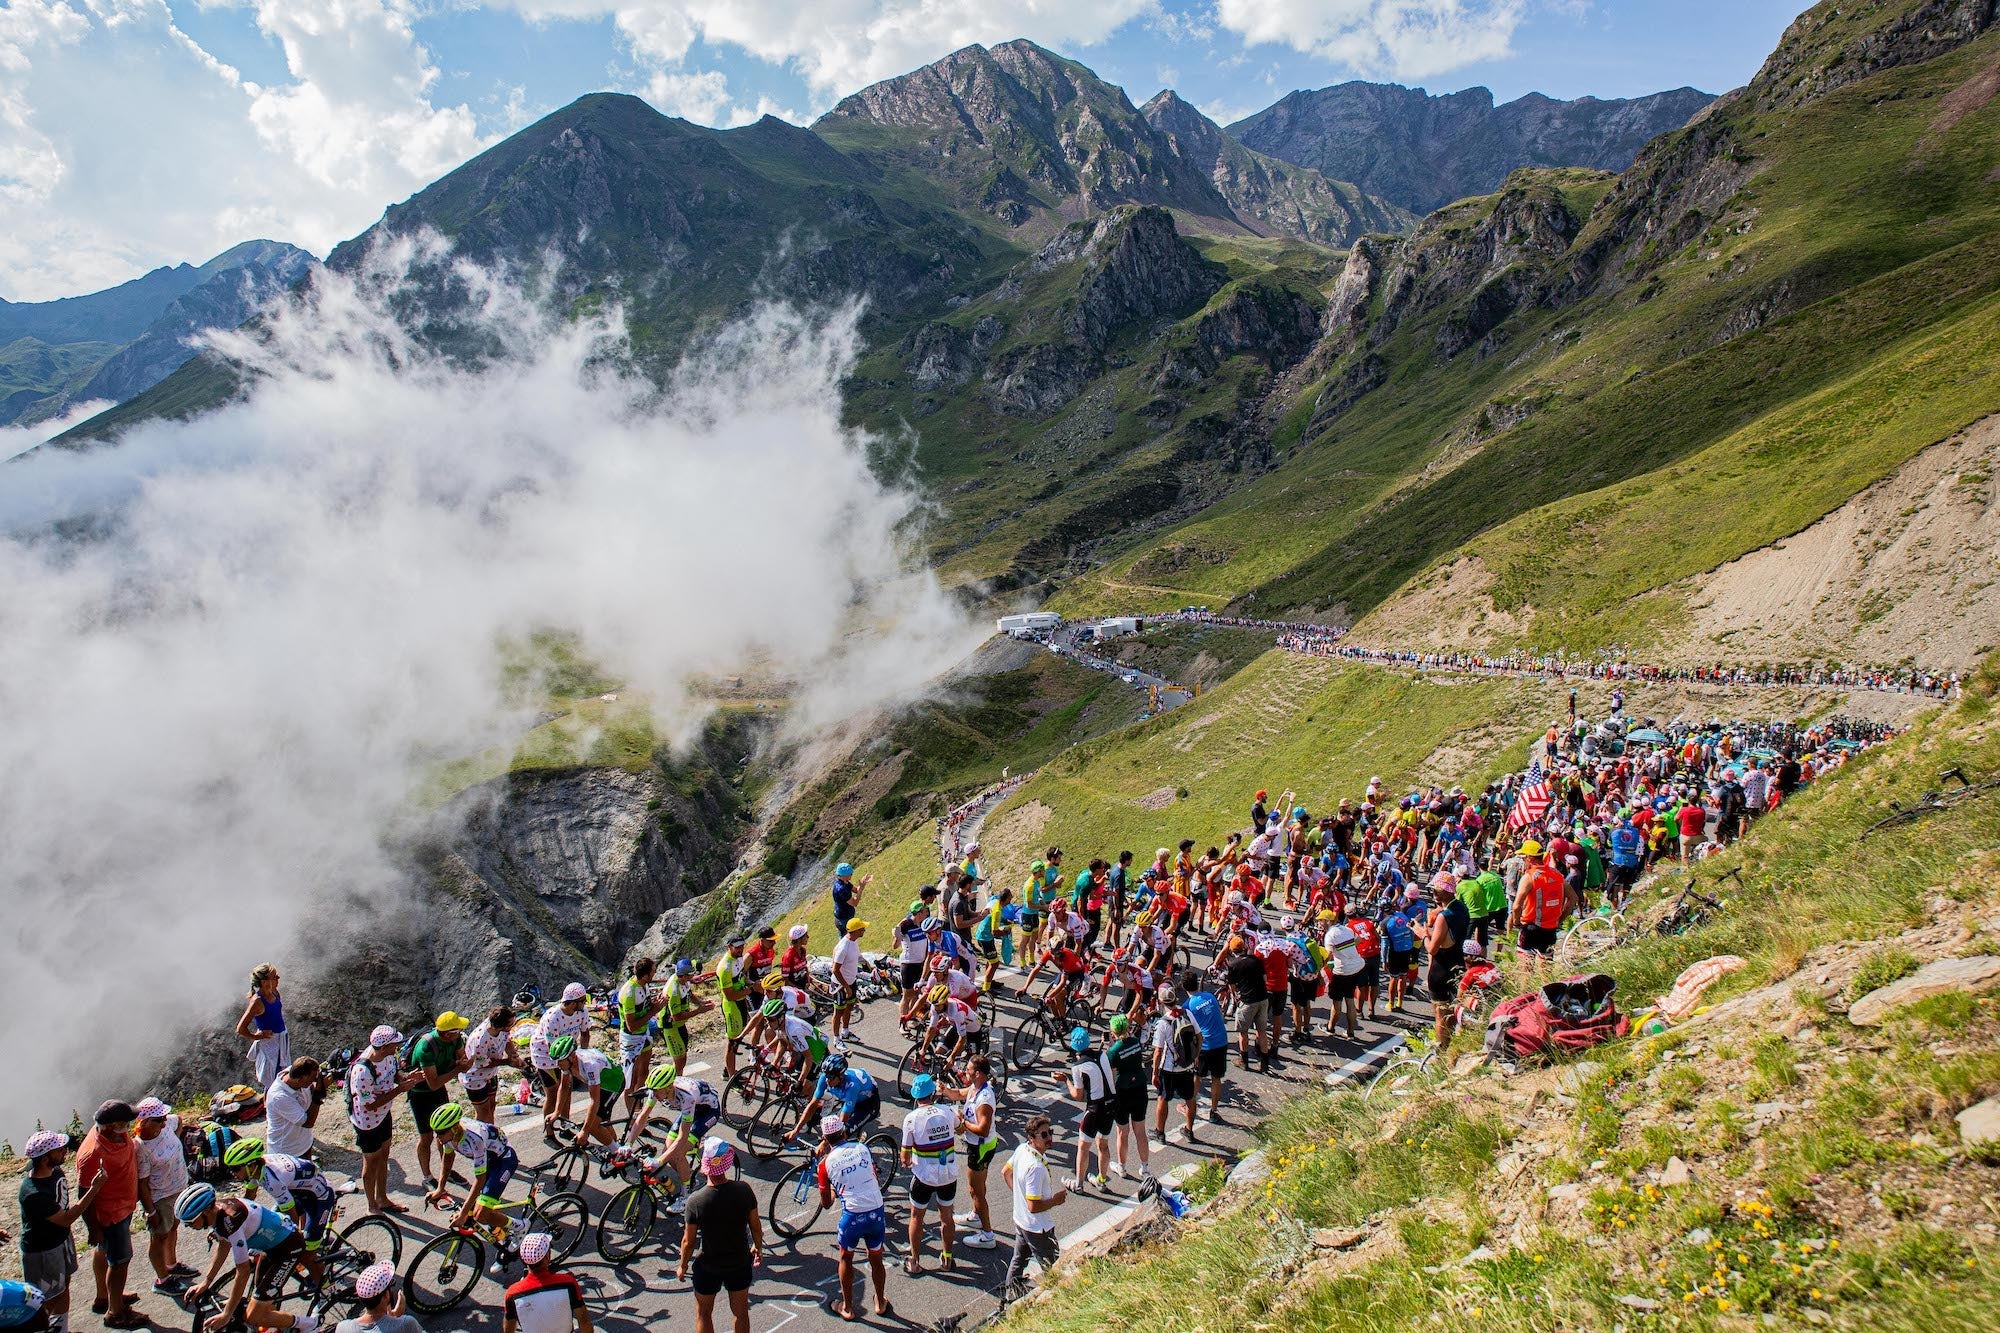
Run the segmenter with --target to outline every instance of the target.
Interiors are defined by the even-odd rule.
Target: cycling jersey
[[[992,1084],[988,1083],[969,1094],[957,1116],[961,1135],[968,1151],[998,1139],[997,1095]],[[983,1106],[989,1108],[993,1113],[988,1132],[982,1135],[971,1128],[977,1118],[976,1111]]]
[[[314,1163],[302,1158],[267,1152],[263,1159],[259,1187],[271,1196],[279,1210],[289,1209],[295,1200],[310,1207],[312,1202],[331,1204],[335,1198],[333,1189]]]
[[[636,1036],[645,1033],[652,1004],[650,989],[647,984],[636,976],[627,979],[620,987],[617,996],[617,1007],[622,1031]]]
[[[924,962],[930,950],[930,942],[917,917],[904,918],[897,929],[901,944],[901,962],[907,965],[918,964]]]
[[[463,1158],[475,1176],[486,1172],[495,1157],[500,1154],[512,1155],[512,1148],[503,1132],[490,1123],[473,1120],[465,1120],[460,1123],[464,1133],[455,1148],[456,1154]]]
[[[819,1185],[830,1190],[839,1200],[844,1213],[857,1214],[875,1212],[885,1206],[872,1157],[865,1144],[849,1140],[833,1148],[822,1159],[816,1172]]]
[[[36,1287],[20,1281],[0,1281],[0,1328],[16,1328],[34,1321],[40,1312],[44,1299],[42,1291]]]
[[[1088,966],[1087,961],[1074,950],[1065,945],[1044,952],[1043,961],[1052,961],[1065,976],[1071,978],[1080,977],[1087,972]]]
[[[726,953],[715,962],[714,971],[719,989],[725,992],[732,989],[743,989],[747,984],[745,961]]]
[[[926,1185],[939,1186],[954,1183],[957,1177],[954,1131],[956,1117],[951,1109],[937,1105],[917,1106],[906,1116],[902,1129],[902,1145],[913,1154],[912,1172],[916,1180]]]
[[[676,1026],[684,1025],[696,1006],[691,984],[683,978],[676,976],[668,980],[664,989],[664,1007],[662,1015],[663,1022]]]
[[[233,1261],[239,1266],[250,1261],[253,1255],[260,1255],[275,1250],[297,1234],[296,1228],[276,1210],[238,1199],[225,1199],[217,1207],[217,1221],[213,1233],[228,1245]],[[239,1208],[241,1212],[240,1220],[232,1216]]]
[[[980,1030],[981,1021],[975,1009],[963,1000],[952,998],[947,1000],[938,1013],[939,1020],[949,1024],[958,1036],[963,1037]]]
[[[968,973],[954,968],[947,970],[943,981],[952,999],[970,1002],[977,991],[977,985]]]
[[[576,1080],[582,1087],[594,1089],[599,1086],[600,1076],[611,1063],[608,1056],[592,1048],[578,1048],[574,1053],[577,1069]]]
[[[788,1013],[784,1019],[783,1035],[786,1041],[794,1051],[803,1053],[812,1048],[815,1038],[819,1036],[814,1026],[796,1014]]]
[[[674,1129],[685,1137],[698,1140],[720,1119],[720,1099],[716,1089],[704,1080],[691,1077],[678,1078],[665,1095],[672,1108]]]
[[[813,1008],[813,1002],[808,992],[798,987],[787,985],[779,988],[778,995],[783,1001],[788,1013],[810,1020]]]
[[[850,1068],[839,1086],[833,1086],[825,1075],[820,1075],[813,1095],[823,1103],[830,1095],[839,1101],[844,1115],[852,1115],[869,1098],[879,1096],[877,1086],[872,1076],[865,1070]]]

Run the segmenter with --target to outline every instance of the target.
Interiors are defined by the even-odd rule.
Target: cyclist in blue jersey
[[[23,1282],[0,1279],[0,1328],[13,1333],[40,1333],[51,1325],[49,1315],[43,1308],[44,1297],[40,1289]]]
[[[879,1118],[881,1106],[879,1089],[868,1071],[851,1067],[845,1054],[834,1053],[822,1063],[813,1096],[803,1110],[789,1141],[794,1142],[819,1115],[838,1113],[850,1132],[857,1132]],[[838,1112],[829,1102],[838,1103]]]
[[[201,1183],[189,1185],[176,1200],[175,1214],[185,1228],[207,1230],[215,1243],[207,1272],[186,1292],[189,1302],[197,1301],[212,1291],[226,1262],[234,1261],[233,1283],[218,1312],[203,1324],[208,1333],[219,1333],[241,1317],[253,1327],[316,1333],[319,1320],[309,1313],[295,1315],[278,1310],[279,1287],[293,1262],[305,1257],[305,1243],[297,1228],[279,1212],[236,1197],[219,1198],[211,1185]]]

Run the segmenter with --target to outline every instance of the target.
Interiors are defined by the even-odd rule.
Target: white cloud
[[[1527,0],[1216,0],[1216,23],[1251,44],[1279,44],[1369,76],[1422,79],[1483,60],[1509,55],[1512,37],[1523,18]]]
[[[285,54],[287,81],[260,86],[206,51],[175,25],[167,0],[14,0],[0,18],[0,297],[34,300],[68,295],[122,281],[163,262],[198,261],[252,235],[283,239],[320,252],[369,226],[385,205],[415,191],[485,145],[468,107],[432,104],[438,70],[410,28],[414,0],[209,0],[244,9]]]
[[[652,72],[642,95],[655,107],[668,115],[677,116],[702,124],[716,124],[730,100],[726,77],[719,71],[680,72],[661,68]]]
[[[114,405],[110,400],[89,400],[72,406],[60,416],[28,425],[0,425],[0,462],[11,459],[32,449]]]

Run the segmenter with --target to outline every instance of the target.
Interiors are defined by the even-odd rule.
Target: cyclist
[[[873,1158],[864,1144],[849,1138],[849,1128],[841,1116],[831,1114],[821,1121],[822,1141],[817,1175],[822,1207],[831,1207],[837,1195],[841,1208],[837,1234],[839,1253],[839,1298],[834,1309],[846,1321],[860,1317],[853,1300],[853,1250],[866,1247],[875,1294],[875,1313],[880,1317],[894,1313],[885,1293],[886,1277],[883,1256],[886,1228],[885,1205]]]
[[[252,1182],[270,1198],[274,1207],[297,1227],[307,1255],[306,1264],[316,1282],[321,1268],[315,1257],[337,1206],[337,1197],[330,1183],[313,1162],[299,1157],[267,1152],[263,1139],[247,1137],[236,1140],[224,1151],[224,1165],[239,1172],[243,1181]]]
[[[977,1011],[969,1001],[952,996],[946,986],[940,985],[933,988],[929,996],[933,1015],[923,1039],[925,1045],[934,1047],[935,1040],[948,1025],[954,1034],[954,1041],[943,1060],[947,1068],[954,1068],[983,1029],[983,1023]]]
[[[0,1328],[13,1333],[39,1333],[51,1327],[51,1315],[43,1309],[44,1296],[40,1289],[24,1282],[0,1279]]]
[[[572,1085],[585,1089],[588,1100],[584,1120],[575,1141],[580,1146],[585,1139],[592,1139],[605,1146],[615,1145],[616,1137],[609,1124],[616,1099],[625,1087],[623,1070],[602,1052],[577,1045],[575,1039],[565,1036],[556,1039],[550,1046],[550,1054],[557,1068],[567,1075]]]
[[[941,958],[948,967],[969,973],[974,959],[972,950],[963,936],[949,927],[945,920],[933,914],[922,923],[928,942],[927,962],[933,965]]]
[[[616,994],[617,1028],[620,1061],[628,1087],[635,1090],[645,1082],[650,1067],[652,1027],[666,1001],[655,995],[654,982],[657,966],[655,958],[642,957],[634,964],[631,975],[620,986]]]
[[[717,959],[714,968],[720,999],[719,1004],[724,1017],[726,1044],[724,1060],[724,1081],[735,1074],[738,1049],[747,1032],[752,1014],[752,984],[745,955],[746,938],[740,934],[729,936],[724,955]]]
[[[448,1172],[454,1157],[463,1155],[474,1183],[453,1219],[453,1227],[464,1228],[475,1222],[491,1227],[499,1241],[503,1260],[511,1247],[507,1235],[510,1219],[502,1207],[508,1185],[520,1163],[505,1134],[489,1121],[467,1118],[463,1107],[450,1102],[433,1113],[430,1126],[442,1149],[444,1165]],[[451,1202],[441,1183],[426,1199],[435,1206],[445,1206]]]
[[[825,1113],[836,1113],[828,1103],[829,1099],[839,1102],[838,1114],[847,1128],[857,1133],[879,1118],[881,1106],[880,1093],[873,1077],[865,1070],[851,1067],[846,1054],[837,1052],[825,1057],[812,1097],[802,1111],[798,1123],[787,1141],[795,1142],[815,1116]]]
[[[826,1057],[831,1046],[824,1034],[812,1023],[796,1014],[785,1013],[783,1000],[775,999],[766,1002],[763,1012],[771,1034],[761,1049],[766,1059],[772,1060],[780,1069],[797,1071],[802,1080],[810,1078],[814,1071]]]
[[[940,1265],[947,1272],[956,1268],[952,1250],[955,1238],[954,1206],[958,1181],[955,1129],[958,1118],[953,1111],[937,1104],[938,1086],[935,1077],[925,1072],[913,1078],[910,1091],[915,1107],[905,1118],[901,1133],[901,1161],[912,1172],[909,1245],[904,1272],[913,1276],[920,1272],[925,1213],[934,1201],[940,1213],[941,1235]]]
[[[665,984],[662,1002],[662,1043],[672,1063],[674,1077],[684,1073],[689,1047],[687,1024],[699,1015],[714,1011],[715,1003],[697,997],[693,990],[695,969],[691,959],[681,958],[674,963],[674,974]]]
[[[648,1172],[657,1176],[663,1168],[672,1168],[681,1187],[690,1185],[694,1173],[689,1153],[720,1119],[720,1095],[706,1080],[684,1075],[677,1078],[668,1069],[660,1069],[650,1076],[642,1105],[626,1137],[627,1148],[638,1146],[640,1132],[650,1119],[656,1107],[664,1107],[669,1118],[663,1151],[644,1165]],[[680,1205],[678,1199],[669,1209]]]
[[[1081,955],[1089,925],[1080,915],[1069,912],[1061,899],[1050,902],[1048,919],[1043,932],[1044,948],[1022,982],[1021,991],[1025,995],[1044,966],[1053,963],[1058,973],[1065,976],[1076,970],[1087,971],[1088,964]]]
[[[968,1248],[992,1249],[998,1244],[992,1233],[986,1190],[987,1173],[1000,1145],[997,1127],[997,1096],[991,1081],[991,1060],[983,1053],[972,1056],[967,1065],[967,1081],[962,1087],[940,1087],[940,1095],[959,1104],[954,1116],[965,1151],[969,1189],[979,1227],[964,1239]]]
[[[315,1333],[319,1320],[309,1313],[294,1315],[278,1309],[279,1287],[294,1262],[305,1257],[305,1244],[296,1227],[278,1212],[239,1198],[219,1198],[212,1185],[191,1183],[176,1200],[175,1214],[185,1228],[208,1230],[216,1243],[206,1273],[187,1290],[190,1304],[204,1298],[214,1287],[226,1262],[235,1262],[231,1287],[218,1312],[202,1325],[210,1333],[219,1333],[242,1317],[251,1327],[265,1329],[297,1329],[301,1333]]]

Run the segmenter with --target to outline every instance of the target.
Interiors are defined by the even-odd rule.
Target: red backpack
[[[1355,951],[1362,959],[1369,959],[1378,956],[1380,949],[1380,938],[1378,929],[1375,923],[1364,918],[1358,918],[1348,923],[1355,936]]]
[[[1610,1038],[1628,1035],[1631,1020],[1617,1010],[1612,998],[1616,985],[1615,979],[1602,973],[1567,978],[1502,1002],[1489,1021],[1484,1045],[1496,1059],[1513,1062],[1541,1055],[1554,1056],[1586,1050]]]

